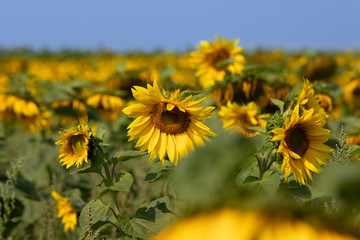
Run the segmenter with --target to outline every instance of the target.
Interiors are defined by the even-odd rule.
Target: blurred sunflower
[[[331,113],[333,110],[333,103],[332,98],[328,95],[323,93],[319,93],[318,95],[317,93],[317,97],[319,100],[319,102],[321,106],[326,112]]]
[[[169,98],[165,98],[160,91],[155,80],[153,86],[148,84],[146,88],[135,86],[132,90],[136,102],[123,109],[123,112],[130,117],[137,118],[128,126],[128,130],[129,141],[139,138],[135,147],[142,146],[141,151],[145,151],[147,149],[150,154],[150,161],[159,155],[160,161],[164,164],[165,155],[167,151],[168,159],[176,165],[180,157],[185,155],[194,148],[194,145],[203,145],[203,139],[208,140],[208,136],[212,136],[216,135],[207,126],[202,123],[203,120],[212,116],[214,107],[198,107],[206,98],[192,101],[192,95],[181,100],[180,90],[175,91]]]
[[[72,99],[74,100],[64,100],[56,101],[51,104],[51,106],[60,117],[60,124],[63,125],[71,124],[75,121],[76,122],[81,122],[81,120],[87,118],[87,110],[86,106],[81,100],[77,99]]]
[[[62,146],[59,151],[59,158],[61,158],[60,162],[63,162],[63,165],[66,165],[66,169],[74,165],[77,167],[85,162],[88,162],[88,154],[89,146],[88,146],[91,134],[93,133],[88,130],[88,126],[84,124],[76,126],[68,130],[65,130],[65,133],[59,132],[61,136],[60,137],[61,140],[57,141],[55,144]]]
[[[340,234],[325,226],[313,226],[310,222],[294,217],[289,214],[273,213],[270,214],[265,212],[252,210],[253,211],[242,211],[228,208],[224,208],[211,212],[198,214],[194,216],[188,217],[174,223],[151,239],[154,240],[186,240],[190,239],[205,240],[220,240],[224,239],[229,240],[252,240],[256,239],[271,240],[285,240],[289,239],[306,240],[314,239],[331,240],[335,239],[342,240],[354,240],[358,239],[348,235]]]
[[[348,105],[350,109],[354,110],[356,108],[360,107],[360,78],[358,79],[353,80],[347,84],[344,88],[344,95],[343,93],[344,100]]]
[[[198,47],[199,51],[197,52],[191,52],[190,55],[195,68],[197,68],[196,76],[199,77],[199,82],[202,87],[205,88],[209,87],[215,84],[216,81],[222,81],[227,71],[231,72],[233,74],[240,73],[244,70],[245,59],[243,55],[241,55],[243,49],[237,46],[238,40],[232,41],[222,38],[215,38],[214,44],[206,41],[202,41]]]
[[[323,117],[323,122],[325,123],[328,117],[328,116],[325,111],[325,110],[321,105],[313,87],[313,84],[310,83],[309,80],[305,79],[304,82],[302,90],[299,92],[299,96],[298,100],[299,104],[307,110],[314,109],[314,112],[319,115]]]
[[[14,95],[10,94],[0,94],[0,102],[2,103],[0,106],[0,120],[8,122],[15,122],[20,125],[26,130],[33,132],[37,132],[46,129],[49,125],[49,121],[52,114],[44,108],[38,106],[38,104],[33,101]]]
[[[307,176],[312,180],[311,171],[318,173],[321,169],[320,164],[326,164],[330,156],[328,152],[332,151],[333,149],[323,144],[325,142],[330,138],[330,130],[324,129],[323,115],[319,114],[314,114],[314,108],[307,110],[304,109],[301,117],[299,114],[299,105],[298,103],[293,111],[290,119],[285,117],[285,127],[272,130],[272,132],[276,134],[272,139],[274,141],[281,141],[278,150],[283,156],[282,170],[285,170],[285,182],[291,171],[292,172],[296,180],[301,185],[308,183]]]
[[[265,129],[266,125],[266,121],[261,118],[267,115],[260,115],[258,108],[254,102],[250,102],[245,106],[239,106],[236,102],[232,103],[228,101],[226,106],[221,107],[218,114],[223,118],[219,119],[223,122],[223,127],[226,129],[236,130],[240,132],[246,136],[246,137],[250,137],[260,133],[253,130],[248,129],[248,127],[255,126],[259,126]]]
[[[77,223],[77,214],[75,209],[74,209],[69,201],[69,199],[60,195],[55,191],[52,191],[51,195],[56,201],[55,206],[56,204],[56,208],[57,218],[62,218],[61,222],[64,224],[64,231],[68,231],[70,228],[72,232],[73,231],[75,230],[75,227]]]
[[[99,93],[92,96],[87,99],[87,104],[95,108],[101,116],[103,116],[107,121],[112,122],[114,121],[121,115],[123,107],[125,106],[125,102],[119,97],[107,94],[101,94]]]

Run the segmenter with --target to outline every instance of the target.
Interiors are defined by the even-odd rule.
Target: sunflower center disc
[[[190,122],[190,116],[188,113],[180,111],[176,105],[171,111],[167,111],[166,108],[167,103],[161,103],[157,104],[154,108],[153,113],[153,123],[154,123],[156,127],[160,129],[160,131],[165,132],[171,134],[178,134],[183,132],[186,131],[189,126]]]
[[[222,70],[226,69],[227,66],[221,67],[217,66],[222,63],[230,57],[230,54],[228,50],[224,48],[222,48],[217,50],[213,53],[208,55],[208,61],[211,65],[211,66],[215,68],[215,69]]]
[[[359,86],[355,88],[353,92],[353,95],[358,96],[360,96],[360,87]]]
[[[73,153],[77,155],[83,153],[83,150],[85,146],[85,137],[82,135],[74,135],[76,136],[72,136],[70,140],[70,143]]]
[[[302,126],[295,126],[291,128],[290,128],[285,131],[285,141],[289,149],[297,154],[302,157],[305,153],[308,147],[309,143],[305,132]]]

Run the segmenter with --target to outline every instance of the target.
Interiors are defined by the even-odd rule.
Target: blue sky
[[[9,0],[0,2],[0,47],[12,47],[25,46],[37,49],[46,48],[56,50],[64,48],[81,49],[91,49],[108,48],[119,51],[166,49],[180,51],[195,47],[202,40],[213,40],[215,35],[227,37],[231,39],[240,38],[240,46],[250,49],[258,47],[280,47],[290,49],[360,49],[360,0],[303,0],[299,1],[287,0],[224,0],[220,1],[208,0],[107,0],[103,1],[83,0],[64,0],[60,1],[38,0],[25,1]]]

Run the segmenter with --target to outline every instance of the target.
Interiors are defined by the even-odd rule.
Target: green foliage
[[[270,99],[274,105],[278,107],[280,110],[280,114],[283,114],[284,110],[284,102],[280,100],[272,98],[270,98]]]
[[[141,157],[148,154],[146,152],[142,152],[130,150],[126,150],[124,151],[120,151],[115,153],[112,157],[112,162],[114,163],[123,162],[121,161],[126,161],[137,158]]]
[[[148,238],[153,236],[160,231],[171,222],[175,220],[175,215],[168,209],[169,199],[167,198],[161,198],[153,201],[146,207],[138,209],[134,218],[131,219],[127,217],[122,216],[118,218],[119,225],[120,225],[122,230],[128,235],[137,238]]]
[[[152,166],[148,172],[145,177],[145,181],[152,182],[154,182],[164,178],[168,176],[173,170],[174,165],[167,161],[165,161],[164,163],[164,167],[161,163],[162,162],[158,162],[153,166]]]
[[[101,186],[113,191],[129,191],[130,188],[133,183],[134,180],[132,175],[130,173],[126,172],[120,172],[115,175],[114,182],[108,179],[104,179],[101,185]]]

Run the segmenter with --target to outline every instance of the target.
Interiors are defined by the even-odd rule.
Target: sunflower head
[[[311,80],[316,80],[325,79],[333,75],[336,71],[336,62],[331,58],[327,56],[319,55],[309,59],[308,63],[305,66],[303,70],[303,76]]]
[[[358,79],[353,80],[347,84],[344,88],[344,101],[348,104],[349,108],[353,110],[360,107],[360,78]]]
[[[59,152],[60,163],[61,162],[68,168],[74,165],[77,167],[85,162],[88,162],[88,156],[90,136],[91,136],[92,132],[88,130],[88,126],[84,124],[85,125],[79,125],[72,128],[64,132],[60,132],[60,140],[54,143],[61,146]]]
[[[160,91],[155,80],[153,86],[148,84],[146,88],[135,86],[133,90],[133,95],[136,101],[127,107],[123,109],[123,112],[130,117],[137,118],[128,126],[128,130],[129,141],[139,138],[136,147],[142,146],[141,151],[149,150],[150,156],[150,162],[158,155],[162,163],[164,163],[166,152],[170,161],[177,164],[179,158],[185,155],[197,145],[202,145],[204,140],[211,136],[216,135],[201,121],[213,115],[212,111],[215,107],[198,107],[206,98],[192,101],[192,95],[182,99],[179,90],[175,91],[169,98],[165,98]]]
[[[120,97],[107,94],[102,94],[98,93],[88,98],[87,103],[90,106],[94,107],[99,113],[102,116],[108,121],[111,122],[115,121],[121,114],[123,108],[125,104],[123,100]]]
[[[298,100],[300,106],[307,110],[314,109],[315,113],[316,113],[323,117],[323,121],[325,124],[328,117],[328,116],[325,111],[325,110],[321,105],[317,95],[316,96],[315,91],[313,88],[313,84],[310,83],[309,80],[305,79],[303,84],[303,88],[300,90]]]
[[[324,124],[321,114],[315,114],[313,107],[309,110],[304,109],[301,117],[299,111],[300,107],[298,103],[292,113],[291,118],[285,118],[285,127],[272,130],[272,132],[276,134],[272,140],[275,141],[281,141],[277,152],[281,152],[283,156],[282,170],[285,170],[285,182],[290,173],[292,172],[297,182],[301,185],[308,183],[307,176],[312,180],[311,171],[319,173],[321,169],[320,164],[326,164],[331,155],[327,154],[333,149],[323,144],[330,138],[330,131],[323,128]]]
[[[214,85],[216,81],[222,81],[227,71],[228,71],[234,74],[243,72],[245,61],[244,55],[241,55],[243,49],[237,46],[238,40],[232,41],[222,38],[215,38],[214,44],[206,41],[202,41],[198,47],[198,51],[190,53],[194,67],[197,68],[196,76],[199,77],[200,85],[204,88]],[[227,61],[231,59],[228,63]]]
[[[219,114],[222,117],[221,120],[223,122],[224,128],[232,130],[236,130],[241,133],[248,137],[254,136],[259,133],[255,131],[247,128],[249,127],[256,126],[260,126],[264,128],[266,127],[266,121],[261,118],[266,116],[264,115],[260,115],[258,108],[254,102],[251,102],[245,106],[240,106],[234,102],[233,104],[229,101],[226,106],[222,106],[220,109]]]
[[[56,209],[57,217],[62,219],[61,221],[64,225],[64,231],[68,231],[69,229],[74,232],[77,221],[77,215],[76,211],[72,206],[68,198],[62,196],[55,191],[52,191],[51,195],[56,201],[55,206],[56,204]]]

